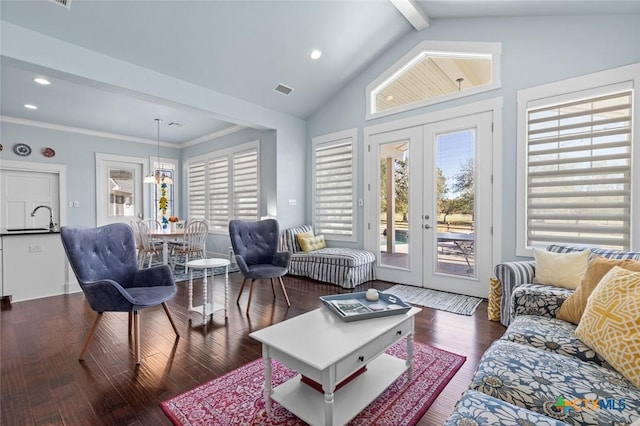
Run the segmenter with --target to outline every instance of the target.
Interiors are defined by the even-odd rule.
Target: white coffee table
[[[208,258],[189,261],[185,266],[189,272],[188,299],[188,317],[190,325],[192,321],[192,316],[202,316],[203,323],[207,324],[207,317],[210,316],[213,320],[213,313],[218,310],[224,309],[225,317],[225,322],[227,318],[228,302],[228,272],[229,260],[218,258]],[[224,302],[224,307],[214,303],[212,292],[213,283],[208,287],[207,269],[212,269],[212,281],[214,281],[213,269],[217,267],[225,267]],[[193,306],[193,270],[203,270],[203,304],[198,306]]]
[[[407,370],[411,378],[413,373],[413,347],[414,317],[421,309],[415,307],[405,314],[395,315],[345,323],[327,308],[323,307],[252,333],[251,337],[261,342],[265,369],[265,384],[264,395],[267,413],[271,412],[271,399],[275,400],[304,421],[312,425],[342,425],[347,423],[383,392],[396,379]],[[271,363],[272,357],[300,374],[272,390]],[[402,360],[384,353],[386,349],[406,336],[407,346],[407,360]],[[336,385],[365,366],[367,370],[334,392]],[[301,381],[301,374],[322,385],[324,394]]]

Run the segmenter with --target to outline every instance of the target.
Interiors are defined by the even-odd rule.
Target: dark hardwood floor
[[[162,307],[144,310],[141,314],[141,340],[142,364],[136,369],[131,340],[127,333],[127,313],[106,313],[82,363],[77,359],[85,338],[95,316],[80,293],[15,303],[0,313],[1,346],[0,351],[0,425],[171,425],[159,407],[160,402],[219,376],[261,356],[261,345],[247,335],[251,332],[320,307],[320,295],[350,292],[335,286],[301,278],[285,277],[285,283],[292,306],[288,309],[279,290],[275,302],[268,282],[257,283],[248,316],[246,312],[246,293],[237,306],[235,301],[242,276],[230,273],[229,298],[229,318],[225,324],[223,311],[214,314],[214,320],[206,329],[194,321],[194,327],[189,327],[185,310],[187,303],[187,283],[178,283],[178,295],[169,303],[181,335],[177,341]],[[451,412],[461,393],[467,389],[480,356],[489,345],[503,334],[505,328],[498,323],[487,321],[486,300],[471,317],[424,308],[417,316],[415,340],[466,356],[467,361],[420,421],[419,425],[441,425]],[[375,281],[358,286],[357,292],[372,287],[383,290],[393,285],[386,282]],[[222,300],[220,277],[215,277],[215,298]],[[201,292],[199,282],[194,287],[194,294]]]

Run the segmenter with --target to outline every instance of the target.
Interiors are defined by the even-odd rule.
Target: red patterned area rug
[[[264,364],[262,359],[258,359],[209,382],[161,403],[161,408],[175,425],[305,425],[305,423],[276,402],[272,401],[272,411],[270,417],[265,413],[263,396],[264,378],[263,374]],[[465,357],[416,342],[414,346],[414,379],[409,381],[406,372],[401,376],[373,402],[352,420],[348,425],[383,425],[387,426],[412,425],[416,424],[451,379],[465,362]],[[296,373],[273,359],[272,378],[274,387],[295,376]],[[403,358],[406,356],[406,341],[402,340],[387,350],[389,354]],[[339,398],[340,389],[334,395]]]

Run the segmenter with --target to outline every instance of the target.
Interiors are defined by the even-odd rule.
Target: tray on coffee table
[[[322,296],[320,298],[323,303],[343,321],[348,322],[392,315],[404,314],[410,310],[411,306],[402,301],[399,297],[382,292],[378,292],[379,297],[377,301],[370,301],[366,299],[366,292],[356,292],[356,293]]]

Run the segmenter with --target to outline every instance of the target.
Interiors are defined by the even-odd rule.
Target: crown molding
[[[92,136],[125,141],[153,145],[157,145],[158,141],[154,139],[148,139],[100,131],[91,130],[82,128],[32,120],[18,118],[0,115],[0,122],[16,124],[53,130]],[[181,145],[167,142],[160,142],[160,145],[175,148],[181,148]]]

